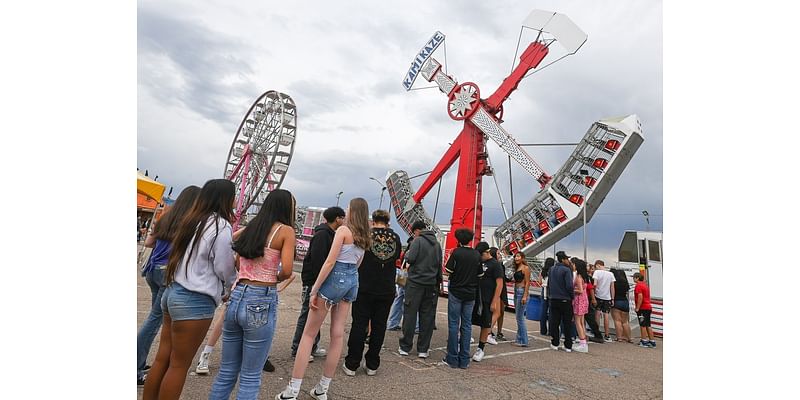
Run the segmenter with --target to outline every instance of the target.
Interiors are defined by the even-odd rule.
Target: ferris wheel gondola
[[[294,150],[297,124],[297,112],[295,104],[291,97],[283,93],[271,90],[264,93],[253,103],[240,124],[230,148],[225,166],[225,177],[234,182],[237,190],[234,229],[238,228],[244,215],[256,213],[269,192],[280,187],[286,176]]]

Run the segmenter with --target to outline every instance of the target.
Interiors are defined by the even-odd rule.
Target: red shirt
[[[635,297],[638,301],[638,297],[641,293],[642,297],[642,303],[638,310],[652,310],[652,306],[650,300],[650,291],[648,286],[642,281],[641,281],[636,284],[634,291]]]

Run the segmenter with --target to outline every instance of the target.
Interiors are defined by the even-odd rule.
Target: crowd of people
[[[200,188],[193,185],[183,190],[174,204],[155,224],[144,245],[154,248],[142,271],[152,293],[151,309],[137,336],[137,385],[143,385],[143,399],[179,399],[195,354],[211,329],[195,370],[199,374],[208,374],[208,358],[221,336],[221,363],[208,398],[228,400],[238,380],[237,399],[257,399],[263,371],[275,371],[268,359],[276,329],[279,293],[293,281],[295,199],[288,190],[278,189],[269,193],[255,218],[235,233],[232,228],[235,189],[231,181],[215,178]],[[369,377],[377,374],[387,330],[401,330],[397,352],[401,357],[411,356],[416,335],[416,357],[429,358],[438,300],[443,293],[443,251],[433,231],[421,221],[412,225],[413,234],[404,250],[398,234],[389,227],[390,213],[381,209],[369,214],[366,200],[354,197],[346,210],[333,206],[324,211],[325,222],[315,228],[301,272],[301,309],[290,348],[294,363],[289,383],[275,400],[297,399],[309,364],[317,357],[325,357],[322,376],[309,393],[313,399],[325,399],[337,369],[352,377],[362,368]],[[503,268],[497,249],[482,241],[473,248],[474,232],[464,228],[454,231],[458,244],[444,264],[444,273],[448,274],[447,351],[442,363],[452,368],[468,368],[471,362],[482,362],[489,345],[503,339],[503,311],[507,305],[506,282],[513,282],[517,333],[512,345],[529,346],[525,317],[532,272],[523,254],[515,254],[509,271]],[[586,323],[599,343],[610,341],[608,312],[612,314],[618,341],[631,341],[628,319],[628,280],[620,270],[605,271],[602,260],[591,264],[558,251],[555,259],[547,259],[538,279],[543,288],[541,333],[552,337],[551,348],[558,351],[563,331],[565,351],[588,352]],[[641,347],[654,347],[650,318],[649,290],[641,274],[636,274],[635,304],[641,330]],[[329,349],[320,348],[320,328],[330,313]],[[160,327],[161,335],[153,366],[146,365],[147,354]],[[344,348],[344,330],[349,316],[351,325],[343,365],[337,365]],[[477,349],[470,355],[472,325],[480,326]],[[603,315],[605,335],[599,330],[594,310]]]

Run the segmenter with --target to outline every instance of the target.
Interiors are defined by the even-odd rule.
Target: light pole
[[[339,206],[339,202],[340,198],[343,193],[343,191],[341,191],[337,194],[336,198],[337,196],[337,201],[336,206]]]
[[[649,231],[649,215],[648,211],[644,210],[643,209],[642,213],[646,220],[647,227],[647,231]]]
[[[384,192],[387,188],[384,184],[377,179],[373,177],[369,177],[369,178],[377,183],[382,187],[381,191],[379,207],[377,208],[381,209],[382,205],[383,198],[384,196]]]

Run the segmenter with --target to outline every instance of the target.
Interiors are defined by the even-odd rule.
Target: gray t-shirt
[[[184,255],[175,272],[174,280],[188,290],[210,295],[218,306],[220,302],[224,285],[228,290],[236,277],[234,254],[231,246],[232,242],[232,227],[227,221],[213,213],[207,221],[205,229],[196,248],[192,253],[191,259],[187,260],[190,250],[194,244],[194,234]]]

